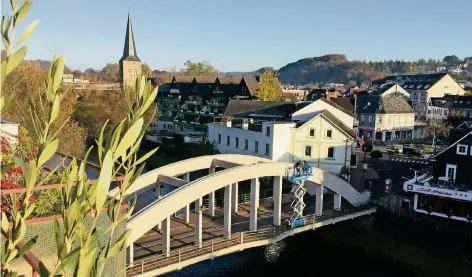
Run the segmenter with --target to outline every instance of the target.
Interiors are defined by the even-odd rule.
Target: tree
[[[16,69],[8,75],[5,81],[5,87],[13,86],[16,80],[21,77],[21,81],[17,83],[13,89],[14,95],[10,104],[2,112],[2,118],[6,119],[19,124],[29,130],[33,130],[34,126],[30,118],[30,109],[38,113],[39,106],[43,89],[44,83],[48,76],[48,72],[40,68],[39,62],[34,61],[22,61]],[[58,149],[65,154],[81,156],[85,149],[85,129],[70,117],[74,112],[78,96],[70,87],[60,86],[58,89],[62,99],[57,121],[51,125],[52,131],[56,132],[61,128],[61,132],[57,135],[61,142]],[[32,136],[33,141],[38,142],[40,139],[33,131]]]
[[[207,76],[209,77],[218,76],[218,70],[213,66],[209,63],[205,61],[203,62],[199,62],[195,63],[189,60],[187,60],[184,65],[186,66],[183,70],[186,76]]]
[[[120,70],[118,62],[113,64],[107,63],[105,67],[104,67],[102,71],[102,75],[105,80],[109,82],[118,82],[119,78],[119,72]]]
[[[265,101],[279,101],[283,98],[283,94],[281,86],[278,80],[274,71],[267,70],[260,76],[261,80],[258,88],[257,89],[257,93],[256,95],[258,99]]]
[[[371,158],[379,159],[382,158],[382,152],[379,150],[374,150],[371,152],[370,153]]]
[[[370,141],[365,141],[363,145],[362,146],[362,150],[364,153],[364,157],[363,159],[365,163],[366,158],[366,154],[367,152],[371,152],[373,149],[373,142],[369,140]]]
[[[1,217],[2,251],[0,268],[2,276],[18,276],[11,268],[10,264],[29,255],[27,261],[40,276],[67,276],[65,272],[70,273],[75,276],[101,276],[104,272],[105,262],[124,249],[131,230],[121,231],[119,227],[130,217],[136,203],[132,204],[128,212],[120,212],[129,190],[144,168],[143,162],[158,149],[153,150],[138,159],[137,150],[151,121],[145,122],[143,116],[145,112],[155,100],[156,93],[152,91],[150,82],[143,84],[146,78],[139,76],[136,84],[134,97],[127,87],[124,92],[127,105],[127,114],[106,138],[102,132],[97,142],[99,164],[102,166],[97,181],[91,183],[85,169],[91,147],[80,166],[75,158],[65,168],[61,196],[60,214],[53,217],[54,226],[53,230],[56,248],[55,267],[47,268],[42,261],[32,261],[37,259],[29,250],[37,243],[38,235],[23,244],[28,226],[25,222],[35,209],[34,194],[46,180],[41,174],[42,169],[46,162],[51,159],[58,149],[60,141],[57,136],[62,130],[61,126],[57,131],[53,130],[53,124],[60,123],[60,114],[65,92],[60,88],[65,64],[63,57],[54,57],[51,62],[44,89],[37,93],[40,100],[35,106],[29,106],[29,120],[33,122],[32,130],[37,138],[36,145],[33,149],[22,145],[13,158],[6,160],[2,159],[1,172],[15,168],[15,173],[24,176],[20,180],[22,192],[14,192],[2,196],[2,201],[6,198],[13,204],[7,215],[2,208]],[[23,47],[15,52],[11,51],[10,45],[16,44],[11,39],[16,25],[27,15],[32,2],[25,0],[17,10],[17,1],[11,1],[12,12],[2,18],[1,31],[2,41],[6,49],[6,58],[2,63],[2,69],[0,81],[2,94],[1,109],[8,108],[10,96],[23,76],[11,82],[5,81],[24,58],[27,48]],[[98,221],[103,214],[112,222],[107,229],[100,228]],[[111,182],[116,181],[118,171],[122,171],[124,176],[114,191],[110,191]],[[28,38],[36,25],[36,21],[29,26],[21,37],[20,42]],[[0,153],[4,153],[4,144],[2,140]],[[51,169],[51,174],[55,173],[57,169]],[[2,173],[2,187],[5,180]],[[10,93],[4,95],[5,90]]]
[[[80,78],[82,76],[82,72],[79,70],[74,70],[72,73],[75,78]]]
[[[152,75],[152,70],[147,63],[143,63],[141,66],[141,72],[143,76],[147,77],[151,77]]]
[[[358,83],[354,80],[349,80],[348,82],[348,86],[351,87],[355,87],[357,84]]]
[[[433,156],[436,152],[437,137],[441,135],[445,136],[449,133],[452,128],[451,124],[444,120],[438,121],[440,122],[432,121],[428,122],[428,125],[424,126],[423,130],[423,134],[432,136],[432,140]]]
[[[460,61],[460,60],[457,56],[453,55],[448,55],[450,56],[446,56],[442,59],[444,60],[442,61],[446,63],[448,67],[457,65]]]

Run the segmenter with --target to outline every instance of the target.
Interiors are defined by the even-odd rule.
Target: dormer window
[[[457,144],[456,154],[461,155],[467,155],[468,151],[468,145],[461,144]]]

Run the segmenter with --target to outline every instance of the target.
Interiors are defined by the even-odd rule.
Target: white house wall
[[[340,172],[341,168],[345,165],[349,166],[352,147],[354,141],[336,127],[325,119],[319,116],[296,129],[294,133],[293,156],[293,161],[300,160],[305,160],[312,163],[313,166],[336,174]],[[328,147],[334,147],[334,158],[328,158]],[[311,146],[311,157],[305,155],[305,150],[306,146]],[[327,129],[332,131],[332,138],[327,138],[326,133]],[[314,138],[309,136],[310,129],[315,129],[315,134]]]
[[[325,102],[322,100],[317,100],[296,112],[292,114],[292,120],[303,122],[307,121],[311,119],[318,113],[324,110],[327,110],[340,120],[347,126],[352,128],[354,124],[354,117],[349,115]]]

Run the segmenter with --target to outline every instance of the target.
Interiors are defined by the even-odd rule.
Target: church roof
[[[127,24],[125,41],[124,46],[123,55],[120,61],[140,61],[140,60],[137,55],[136,47],[134,37],[134,35],[131,22],[130,14],[128,12],[128,20]]]

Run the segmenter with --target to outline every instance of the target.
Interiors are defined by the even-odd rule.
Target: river
[[[386,277],[413,277],[436,276],[440,277],[453,276],[472,276],[472,266],[459,261],[460,253],[440,253],[437,249],[449,250],[437,245],[433,246],[423,242],[415,242],[404,238],[409,231],[407,226],[414,227],[411,222],[402,220],[380,219],[371,217],[325,227],[290,237],[277,245],[278,250],[267,254],[267,248],[261,247],[247,250],[200,263],[166,275],[172,277],[203,276],[207,277],[228,276],[292,276],[296,275],[324,277],[341,276]],[[432,238],[438,235],[442,236],[444,231],[429,223],[425,223],[431,227],[429,236]],[[456,244],[452,249],[464,247]],[[393,229],[389,224],[396,224]],[[406,232],[397,231],[402,229]]]

